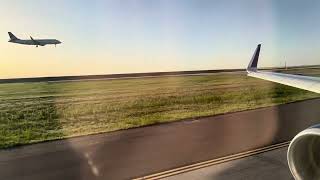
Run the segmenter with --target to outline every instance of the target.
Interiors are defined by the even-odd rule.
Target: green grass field
[[[56,82],[0,84],[0,149],[17,145],[102,132],[107,132],[152,124],[179,120],[187,118],[220,114],[286,103],[310,98],[319,97],[313,93],[248,77],[243,73],[220,73],[202,76],[165,77],[133,79],[106,80],[74,82]],[[320,75],[320,70],[312,71],[313,75]]]

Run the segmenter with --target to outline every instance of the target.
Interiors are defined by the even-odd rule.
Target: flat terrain
[[[305,91],[260,80],[252,78],[246,76],[245,72],[232,72],[228,73],[216,73],[205,75],[191,76],[161,77],[130,79],[120,79],[70,82],[49,82],[0,84],[0,148],[5,148],[17,145],[76,136],[112,131],[190,118],[214,115],[288,103],[300,100],[319,97],[319,95]],[[318,67],[288,70],[288,72],[316,75],[320,74]]]
[[[54,180],[58,179],[81,180],[129,179],[133,177],[139,177],[187,165],[254,149],[290,140],[300,131],[312,125],[319,123],[320,111],[319,112],[320,98],[311,100],[246,111],[169,123],[96,135],[80,137],[14,148],[0,151],[0,174],[2,179],[19,180]],[[240,163],[236,166],[223,168],[220,172],[220,176],[229,175],[234,179],[242,177],[235,174],[238,169],[239,175],[249,166]],[[260,172],[267,173],[272,165],[267,166],[260,163],[255,167]],[[273,175],[268,179],[284,179],[288,176],[276,174],[280,176]],[[199,177],[189,179],[203,179]],[[264,159],[268,161],[273,159]]]
[[[236,160],[223,163],[194,171],[189,172],[166,178],[166,180],[185,180],[189,179],[191,180],[195,179],[208,180],[268,180],[273,179],[290,180],[294,180],[289,169],[286,156],[287,152],[287,147],[268,152]]]
[[[318,97],[317,94],[248,77],[244,72],[234,72],[230,73],[216,73],[207,75],[195,76],[163,77],[128,79],[99,80],[95,81],[60,82],[16,83],[0,84],[0,148],[5,148],[17,145],[89,134],[112,131],[195,117],[208,116],[287,103],[299,100]],[[320,74],[319,68],[289,70],[298,73],[308,72],[314,74]]]

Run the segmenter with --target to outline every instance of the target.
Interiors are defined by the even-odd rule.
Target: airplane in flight
[[[291,141],[288,149],[287,156],[288,164],[291,172],[295,179],[298,180],[320,179],[320,124],[317,124],[298,133]],[[262,79],[286,85],[306,90],[317,93],[320,93],[320,77],[314,77],[308,76],[287,74],[283,73],[279,73],[268,71],[259,71],[257,67],[261,45],[260,43],[256,49],[254,54],[247,68],[247,74],[248,76]],[[307,118],[307,114],[305,117]]]
[[[8,32],[10,39],[8,42],[20,44],[27,45],[35,45],[36,47],[40,46],[51,45],[51,44],[56,46],[57,44],[61,44],[61,41],[60,41],[56,39],[33,39],[30,35],[30,40],[25,40],[17,38],[17,37],[10,32]]]

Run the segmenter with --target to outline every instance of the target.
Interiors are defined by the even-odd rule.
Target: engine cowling
[[[287,155],[288,163],[290,170],[292,174],[296,180],[307,180],[320,179],[320,123],[307,129],[301,132],[294,137],[289,146]]]

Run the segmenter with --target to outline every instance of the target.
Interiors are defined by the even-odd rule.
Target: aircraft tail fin
[[[18,38],[10,32],[8,32],[10,39],[11,40],[18,40]]]
[[[261,44],[258,44],[258,45],[250,62],[247,68],[247,72],[257,71],[257,68],[259,56],[260,52]]]

